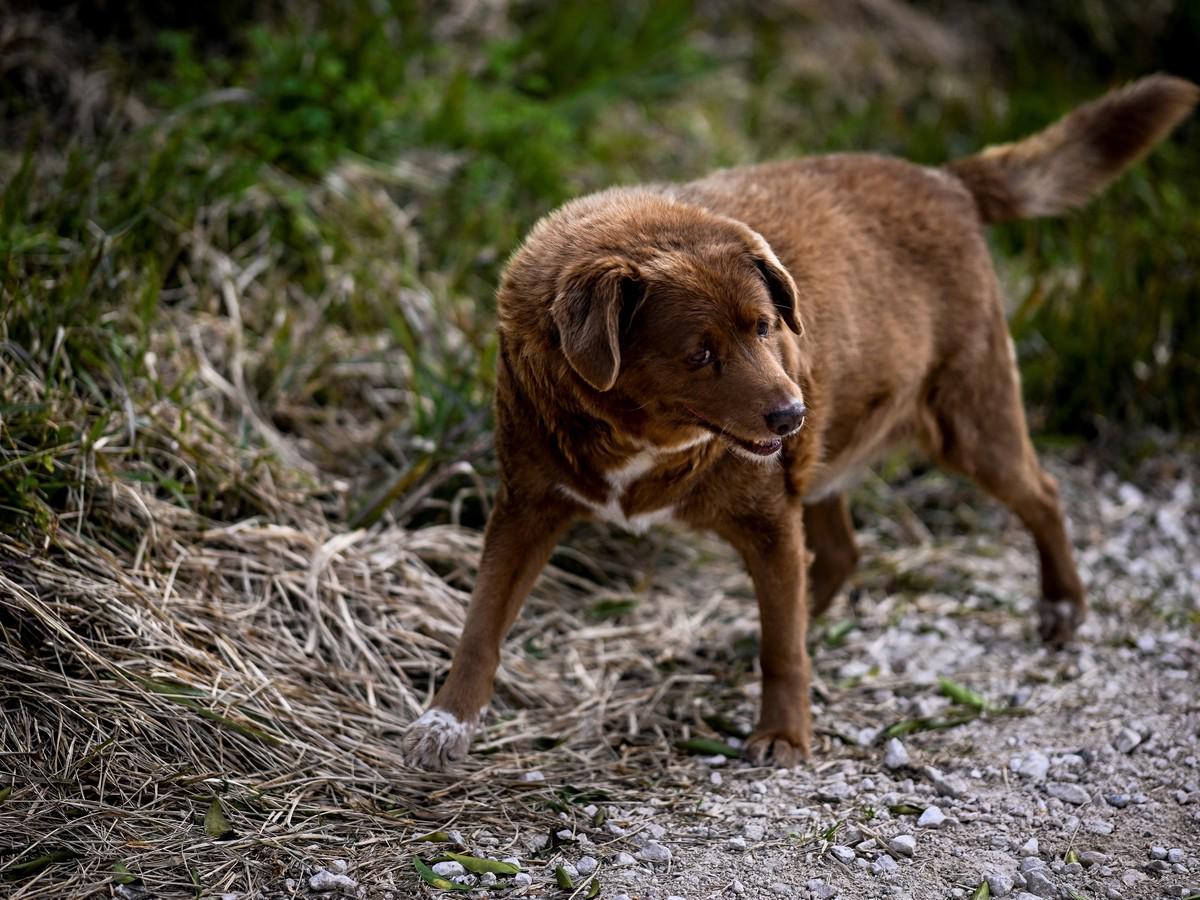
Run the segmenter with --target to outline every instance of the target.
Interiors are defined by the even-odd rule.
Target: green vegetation
[[[876,149],[934,162],[1028,132],[1128,75],[1190,63],[1182,36],[1200,37],[1199,19],[1186,3],[1164,21],[1128,5],[1064,7],[1021,17],[1000,3],[972,22],[955,3],[918,3],[923,31],[858,21],[835,3],[826,17],[796,22],[782,9],[700,12],[687,2],[502,4],[477,22],[453,11],[434,15],[409,2],[323,5],[271,4],[247,19],[224,8],[154,25],[148,13],[120,34],[93,23],[16,17],[8,39],[35,45],[30,69],[0,71],[6,103],[0,152],[0,367],[0,524],[30,539],[61,526],[104,529],[97,479],[149,486],[158,496],[221,522],[275,510],[280,493],[308,494],[334,519],[481,520],[485,505],[477,474],[488,474],[487,411],[494,360],[492,292],[502,262],[537,216],[572,195],[616,182],[696,176],[717,165],[812,152]],[[1195,208],[1200,127],[1194,123],[1090,209],[1063,222],[1018,224],[996,231],[994,242],[1013,303],[1013,321],[1036,423],[1055,432],[1092,434],[1148,425],[1190,429],[1200,423],[1200,217]],[[87,107],[62,86],[76,75],[100,76],[101,96]],[[128,550],[138,538],[115,527],[104,539]]]

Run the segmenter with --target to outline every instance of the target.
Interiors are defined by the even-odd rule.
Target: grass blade
[[[459,862],[464,868],[473,873],[478,874],[490,872],[499,875],[516,875],[520,870],[518,865],[447,851],[445,855],[448,859]]]
[[[460,891],[466,891],[471,890],[470,886],[458,884],[437,874],[419,857],[413,856],[413,866],[423,881],[432,887],[443,890]]]
[[[720,755],[730,758],[736,758],[740,756],[740,751],[724,742],[708,738],[691,738],[686,740],[676,742],[675,746],[679,749],[693,754],[712,755]]]
[[[235,834],[233,827],[226,817],[219,799],[214,796],[204,817],[204,828],[207,835],[215,840],[226,840],[232,838]]]
[[[991,704],[981,695],[973,690],[948,678],[940,677],[938,681],[940,692],[955,702],[982,712],[991,708]]]

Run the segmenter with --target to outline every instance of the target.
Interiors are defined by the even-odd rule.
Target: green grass
[[[99,128],[87,133],[17,92],[8,143],[0,149],[0,366],[0,524],[31,536],[96,520],[95,475],[150,486],[161,496],[222,522],[270,511],[272,490],[308,491],[334,515],[365,523],[398,508],[415,521],[483,514],[479,497],[455,504],[490,467],[486,438],[494,358],[492,291],[503,260],[538,216],[571,196],[615,182],[696,176],[714,166],[813,152],[877,149],[932,163],[1031,131],[1125,76],[1155,68],[1182,32],[1200,35],[1197,17],[1178,11],[1169,31],[1137,33],[1134,13],[1067,8],[981,30],[1005,65],[974,67],[968,58],[931,65],[898,57],[899,76],[871,77],[882,50],[862,50],[849,75],[793,63],[814,23],[792,21],[779,12],[700,14],[688,2],[513,4],[486,22],[460,22],[402,3],[363,2],[310,10],[284,5],[245,19],[219,13],[208,28],[154,28],[139,18],[135,36],[98,33],[83,57],[102,68],[111,87]],[[998,228],[992,240],[1013,301],[1013,321],[1035,423],[1047,431],[1089,435],[1152,425],[1185,430],[1200,424],[1200,282],[1196,158],[1200,131],[1194,123],[1094,206],[1069,220]],[[272,433],[299,440],[311,465],[284,465]],[[1136,35],[1116,48],[1106,34]],[[125,96],[145,112],[130,116]]]

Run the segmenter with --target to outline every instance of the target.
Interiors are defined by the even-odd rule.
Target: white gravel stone
[[[955,798],[963,797],[966,792],[966,786],[960,779],[946,774],[933,766],[926,766],[923,771],[926,777],[933,785],[939,795]]]
[[[513,882],[514,886],[521,887],[531,886],[532,882],[532,877],[528,873],[520,872],[513,876]]]
[[[588,856],[583,856],[575,863],[575,867],[578,873],[585,876],[592,874],[596,869],[598,865],[598,861],[594,857]]]
[[[855,852],[852,848],[842,845],[834,845],[829,852],[840,862],[847,865],[851,864],[854,860],[856,856]]]
[[[328,871],[323,868],[318,870],[309,879],[309,886],[312,891],[323,893],[337,892],[353,894],[357,891],[358,883],[347,875]]]
[[[1158,846],[1150,848],[1149,853],[1149,857],[1153,860],[1163,860],[1167,859],[1167,849],[1163,847],[1156,847]]]
[[[1052,898],[1057,896],[1058,890],[1057,886],[1050,878],[1044,869],[1034,869],[1026,874],[1026,886],[1030,893],[1043,898]]]
[[[1173,848],[1168,850],[1167,857],[1168,862],[1175,864],[1182,864],[1185,859],[1185,853],[1183,849],[1179,848]]]
[[[917,821],[918,827],[930,829],[937,829],[942,827],[946,820],[946,816],[938,806],[929,806],[922,812]]]
[[[1087,790],[1077,784],[1066,782],[1048,782],[1045,786],[1046,792],[1053,798],[1075,805],[1083,805],[1090,802],[1091,797]]]
[[[1014,769],[1021,776],[1035,782],[1043,781],[1046,777],[1050,766],[1050,759],[1043,753],[1033,749],[1020,759]]]
[[[887,741],[883,763],[886,768],[891,769],[898,769],[908,765],[910,760],[909,754],[904,744],[898,738],[892,738]]]
[[[730,849],[738,851],[743,851],[747,849],[748,845],[746,839],[741,836],[735,836],[728,839],[726,843]]]
[[[1023,857],[1037,857],[1039,854],[1039,844],[1036,837],[1030,837],[1021,847],[1018,854]]]
[[[793,888],[789,885],[782,882],[778,882],[771,884],[770,889],[772,893],[778,896],[793,896]]]
[[[522,774],[521,780],[525,782],[545,782],[545,775],[539,770],[532,770]]]
[[[1124,727],[1113,740],[1113,747],[1122,753],[1129,754],[1142,742],[1143,738],[1141,734],[1130,728]]]
[[[649,841],[642,849],[637,852],[636,857],[646,862],[659,863],[665,863],[670,861],[672,857],[671,851],[667,847],[656,841]]]
[[[635,865],[636,860],[632,855],[624,851],[622,851],[617,854],[614,864],[619,867],[626,867]]]
[[[1013,880],[1011,876],[997,869],[991,869],[986,872],[984,878],[988,883],[991,895],[998,898],[1005,897],[1013,890]]]
[[[916,841],[914,836],[907,834],[901,834],[895,836],[888,841],[888,847],[897,854],[907,857],[912,857],[915,851]]]
[[[462,864],[456,861],[443,861],[435,864],[431,867],[435,874],[445,878],[449,878],[466,874],[466,871]]]
[[[871,865],[871,870],[874,875],[879,876],[893,873],[898,870],[898,865],[894,859],[886,854],[881,854]]]
[[[810,879],[806,885],[812,900],[832,900],[838,896],[839,890],[834,886],[826,883],[820,879]]]

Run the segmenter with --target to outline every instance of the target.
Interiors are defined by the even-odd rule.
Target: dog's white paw
[[[466,756],[477,722],[464,722],[448,711],[432,707],[411,724],[402,741],[402,753],[407,764],[419,768],[431,770],[442,770],[448,761],[461,759]]]

